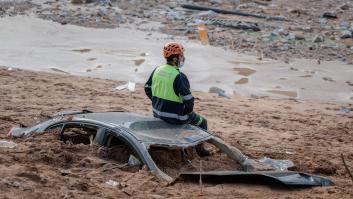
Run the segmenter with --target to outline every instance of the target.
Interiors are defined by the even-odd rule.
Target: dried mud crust
[[[196,97],[195,111],[206,117],[209,123],[209,129],[228,143],[241,149],[246,155],[257,159],[266,156],[271,158],[292,160],[297,166],[296,170],[326,176],[335,181],[337,186],[329,187],[318,187],[307,189],[290,189],[248,184],[204,184],[203,190],[204,198],[233,198],[237,196],[245,198],[353,198],[352,183],[342,163],[340,153],[344,154],[348,166],[353,170],[353,156],[352,149],[353,137],[352,114],[340,112],[341,107],[349,107],[349,104],[342,104],[314,101],[279,100],[246,98],[236,95],[228,100],[209,93],[193,92]],[[0,196],[10,198],[78,198],[82,197],[107,198],[200,198],[200,188],[198,184],[182,181],[167,187],[148,171],[142,168],[135,172],[129,172],[119,169],[117,164],[97,157],[96,151],[89,145],[78,144],[74,145],[63,143],[51,135],[45,134],[23,139],[13,139],[18,145],[13,149],[0,149]],[[126,91],[112,92],[111,88],[122,83],[116,81],[27,71],[14,69],[10,71],[0,67],[0,139],[8,139],[6,134],[11,127],[22,123],[26,127],[59,111],[89,109],[95,111],[122,110],[144,114],[151,113],[151,105],[143,90],[143,85],[137,85],[136,92],[131,93]],[[112,179],[121,185],[112,188],[104,183]],[[223,158],[219,157],[217,151],[213,151],[217,161],[222,162]],[[198,170],[199,162],[195,161],[194,167]]]

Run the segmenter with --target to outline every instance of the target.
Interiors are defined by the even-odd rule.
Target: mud
[[[298,95],[296,91],[290,91],[274,90],[269,90],[268,92],[277,94],[286,96],[294,98],[298,97]]]
[[[186,58],[185,66],[181,69],[189,78],[193,90],[206,92],[212,87],[217,87],[226,91],[227,95],[232,95],[234,92],[246,96],[256,95],[283,98],[288,98],[287,95],[274,94],[266,91],[272,90],[274,85],[279,85],[283,91],[296,91],[298,99],[350,102],[353,95],[350,84],[346,83],[352,81],[353,72],[350,65],[335,61],[331,62],[301,59],[296,59],[288,63],[271,59],[263,58],[259,60],[257,56],[240,53],[216,47],[202,45],[196,41],[191,41],[184,37],[174,37],[149,30],[142,31],[133,26],[121,27],[117,29],[98,29],[68,25],[63,25],[29,16],[17,16],[0,18],[0,25],[1,29],[0,38],[0,65],[9,66],[38,71],[51,71],[76,75],[104,78],[115,80],[140,83],[144,83],[155,67],[164,63],[160,50],[167,41],[176,40],[182,43],[186,48],[185,54]],[[247,76],[252,79],[248,83],[240,84],[233,83]],[[311,77],[302,78],[306,75],[311,75]],[[286,78],[279,81],[280,78]]]
[[[239,79],[239,80],[234,83],[236,84],[245,84],[249,82],[248,78],[243,78]]]
[[[313,101],[281,100],[262,98],[248,98],[236,95],[231,99],[225,99],[209,93],[195,92],[195,110],[208,119],[210,130],[227,142],[239,148],[248,156],[259,159],[265,156],[276,159],[290,159],[296,164],[294,170],[326,176],[335,181],[337,185],[332,187],[318,187],[306,189],[289,189],[282,187],[247,184],[215,184],[203,183],[203,198],[233,198],[237,196],[245,198],[353,198],[352,183],[341,161],[340,154],[344,153],[348,167],[353,168],[352,138],[353,126],[353,114],[340,112],[341,107],[353,108],[349,103],[332,103]],[[119,163],[97,157],[96,149],[88,144],[71,144],[56,140],[54,135],[46,134],[33,137],[12,140],[18,145],[12,149],[0,149],[0,196],[11,198],[80,198],[84,197],[105,198],[200,198],[200,186],[194,183],[179,181],[172,185],[167,186],[143,168],[132,171],[121,169]],[[151,105],[149,99],[143,94],[143,85],[137,84],[136,92],[120,91],[111,91],[115,86],[122,83],[117,81],[74,76],[63,74],[53,74],[41,72],[30,72],[25,70],[1,68],[0,73],[0,130],[0,139],[7,140],[6,132],[13,126],[21,124],[27,126],[44,119],[58,111],[89,109],[97,111],[120,110],[137,112],[141,114],[151,114]],[[211,150],[214,155],[210,158],[202,158],[205,169],[232,168],[237,166],[230,164],[223,155]],[[107,186],[105,182],[113,180],[120,184],[115,187]],[[199,170],[199,162],[195,161],[192,168]]]

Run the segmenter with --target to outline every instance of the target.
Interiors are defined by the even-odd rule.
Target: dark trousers
[[[198,127],[203,129],[207,131],[208,130],[208,126],[207,121],[205,118],[198,114],[194,112],[193,111],[190,115],[187,123]]]

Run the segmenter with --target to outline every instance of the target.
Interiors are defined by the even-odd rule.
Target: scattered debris
[[[217,87],[212,87],[209,89],[209,93],[214,93],[218,94],[218,96],[224,97],[230,99],[230,96],[226,94],[227,93],[223,90]]]
[[[333,82],[335,82],[335,80],[334,80],[330,77],[323,77],[322,79],[326,81]]]
[[[217,8],[213,8],[204,6],[200,6],[188,4],[183,4],[182,7],[187,9],[200,10],[206,11],[210,10],[213,11],[217,13],[226,14],[230,14],[244,16],[259,18],[261,18],[269,20],[275,20],[286,21],[287,19],[283,17],[272,16],[268,16],[256,14],[252,14],[239,11],[226,10]]]
[[[347,113],[351,113],[349,112],[353,111],[353,108],[349,108],[343,107],[340,109],[340,112]]]
[[[199,38],[202,44],[205,45],[209,44],[209,42],[206,26],[203,24],[199,24],[198,26]]]
[[[261,31],[261,29],[258,25],[257,23],[247,22],[240,21],[234,20],[219,19],[211,17],[197,17],[199,18],[194,18],[202,22],[209,25],[219,25],[224,27],[228,27],[236,29],[249,30],[257,31]],[[187,20],[189,21],[193,18],[191,18]]]
[[[129,81],[128,83],[115,87],[115,90],[121,90],[128,89],[130,92],[134,92],[135,90],[136,83]]]
[[[342,32],[340,37],[342,38],[340,39],[345,39],[352,38],[352,32],[347,30],[346,30]]]
[[[120,186],[120,183],[113,180],[108,180],[110,181],[106,181],[105,184],[109,186],[114,188],[118,186],[119,184]]]
[[[292,161],[288,160],[276,160],[271,158],[265,157],[259,160],[259,161],[268,165],[272,167],[281,171],[287,171],[288,169],[289,168],[294,167],[294,163]]]
[[[137,59],[139,60],[134,60],[136,66],[140,66],[141,64],[145,62],[145,59]]]
[[[130,155],[128,161],[128,165],[131,166],[137,166],[141,165],[141,164],[140,160],[135,157],[136,156]]]
[[[320,35],[316,35],[313,39],[312,42],[315,43],[319,43],[324,41],[324,37]]]
[[[18,145],[17,144],[11,141],[1,140],[0,141],[0,148],[14,148]]]
[[[330,19],[336,19],[337,18],[337,14],[333,12],[324,12],[322,15],[322,17]]]

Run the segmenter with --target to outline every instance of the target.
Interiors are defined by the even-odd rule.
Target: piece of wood
[[[345,155],[341,154],[341,158],[345,167],[345,168],[347,172],[350,176],[353,183],[353,176],[349,168],[348,167],[344,158],[344,156]]]
[[[267,6],[270,4],[269,1],[256,0],[252,0],[252,2],[253,2],[260,5]]]
[[[283,17],[277,16],[270,16],[255,14],[247,13],[236,10],[235,11],[222,9],[209,7],[203,6],[194,5],[190,4],[182,4],[182,7],[187,9],[198,10],[206,11],[210,10],[215,12],[217,13],[226,14],[230,14],[242,16],[259,18],[271,20],[287,21],[287,19]]]
[[[203,189],[202,174],[202,160],[200,160],[200,177],[199,181],[200,187],[200,192],[202,198],[203,195]]]

